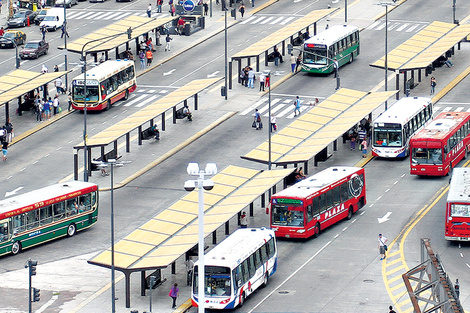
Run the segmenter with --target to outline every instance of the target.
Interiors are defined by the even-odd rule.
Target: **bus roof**
[[[106,61],[91,69],[86,72],[88,80],[94,79],[100,81],[101,81],[109,76],[130,66],[130,65],[134,65],[134,62],[126,59],[127,60],[110,60]],[[73,79],[75,80],[84,80],[84,72]]]
[[[338,40],[357,31],[359,31],[358,27],[351,25],[335,25],[330,27],[326,30],[308,39],[304,44],[312,44],[310,43],[318,44],[322,44],[330,46]]]
[[[456,128],[460,128],[462,124],[467,122],[470,118],[470,112],[442,112],[429,124],[425,128],[421,130],[412,137],[413,140],[442,139],[446,138],[448,135],[453,133]]]
[[[334,183],[350,175],[362,170],[362,168],[356,167],[336,166],[338,167],[331,167],[322,171],[303,180],[273,195],[273,197],[281,198],[284,197],[290,197],[305,198],[314,193],[329,185]]]
[[[455,168],[451,171],[453,171],[450,185],[447,200],[447,202],[455,202],[470,203],[470,168]]]
[[[237,230],[206,254],[204,260],[205,266],[217,266],[228,267],[232,269],[235,267],[271,238],[275,238],[274,230],[263,228],[245,228]],[[198,262],[195,263],[197,266]]]
[[[425,106],[431,105],[431,99],[423,97],[405,97],[398,101],[384,112],[374,121],[374,125],[377,123],[396,123],[403,124],[407,122],[409,118],[415,116]]]
[[[81,194],[73,194],[76,192],[88,188],[97,189],[97,185],[92,183],[75,181],[53,185],[39,189],[19,195],[9,198],[0,201],[0,220],[6,217],[26,212],[44,205],[48,205],[48,202],[53,203],[57,201],[50,201],[56,198],[64,195],[71,194],[70,198],[78,196]],[[13,214],[6,214],[19,209],[23,209]]]

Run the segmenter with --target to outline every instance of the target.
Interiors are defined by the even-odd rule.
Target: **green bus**
[[[360,48],[359,31],[358,27],[350,25],[335,25],[304,42],[301,70],[305,72],[313,73],[328,74],[334,71],[334,67],[333,63],[335,58],[337,60],[340,67],[347,63],[351,63],[359,54]]]
[[[0,201],[0,256],[9,253],[16,255],[23,249],[28,248],[64,236],[72,237],[78,231],[88,228],[98,221],[98,185],[86,182],[73,181],[46,187]]]

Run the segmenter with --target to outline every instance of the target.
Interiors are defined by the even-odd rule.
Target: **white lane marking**
[[[245,24],[249,22],[250,22],[256,18],[257,17],[253,16],[247,19],[242,22],[239,23],[241,24]]]
[[[245,115],[250,113],[254,114],[254,109],[256,108],[264,102],[269,100],[267,98],[263,98],[256,102],[251,106],[239,114],[241,115]]]
[[[36,313],[41,313],[45,311],[50,306],[58,299],[58,295],[53,295],[52,298],[37,310],[36,309]]]
[[[284,17],[280,17],[275,20],[269,23],[272,25],[276,24],[282,20],[283,18],[284,20]]]
[[[135,106],[137,107],[141,107],[150,102],[151,102],[155,99],[159,97],[158,95],[153,95],[149,97],[144,101],[143,101],[140,103]]]
[[[260,17],[256,20],[252,22],[251,23],[251,24],[255,24],[258,23],[266,18],[265,16],[262,16]]]
[[[266,19],[259,24],[265,24],[272,20],[273,18],[274,20],[274,17],[270,17]]]
[[[290,17],[288,18],[281,23],[280,24],[280,25],[284,25],[288,23],[289,22],[294,19],[294,17]]]
[[[123,18],[131,14],[132,13],[125,13],[121,15],[114,18],[112,19],[114,20],[118,20]]]
[[[404,24],[395,30],[398,31],[402,31],[411,24],[408,23],[406,23]]]
[[[328,246],[333,242],[330,240],[321,248],[313,255],[306,261],[296,270],[290,275],[280,284],[275,288],[264,298],[249,311],[248,312],[248,313],[252,313],[255,309],[272,296],[273,293],[275,292],[285,284],[294,276],[300,271],[317,256]]]
[[[370,30],[371,30],[381,23],[381,21],[376,21],[370,25],[365,29]]]
[[[148,96],[145,94],[143,95],[142,95],[130,101],[123,105],[126,107],[130,106],[144,98]]]

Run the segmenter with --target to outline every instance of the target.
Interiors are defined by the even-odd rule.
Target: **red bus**
[[[452,173],[452,177],[449,189],[446,205],[445,240],[464,241],[470,241],[470,187],[469,183],[470,181],[470,169],[466,168],[455,168]]]
[[[308,238],[312,236],[318,236],[321,231],[345,218],[350,219],[354,213],[366,204],[366,194],[364,169],[356,167],[331,167],[305,179],[273,195],[270,204],[270,224],[277,237],[296,238]]]
[[[410,174],[424,176],[443,176],[448,174],[466,155],[470,141],[470,113],[466,112],[441,112],[433,121],[411,138],[410,143],[411,158],[410,159]]]

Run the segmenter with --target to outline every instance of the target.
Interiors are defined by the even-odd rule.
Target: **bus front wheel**
[[[239,305],[240,309],[244,304],[245,300],[245,294],[244,291],[240,297],[240,301]]]
[[[19,241],[15,241],[12,246],[12,250],[11,251],[13,255],[14,255],[18,254],[21,250],[21,243]]]
[[[67,231],[67,236],[70,237],[74,236],[76,232],[76,225],[72,223],[72,224],[69,225]]]
[[[123,101],[124,101],[128,100],[129,94],[129,92],[126,88],[124,99],[123,97]]]
[[[111,102],[109,99],[105,108],[105,111],[108,111],[111,107]]]

